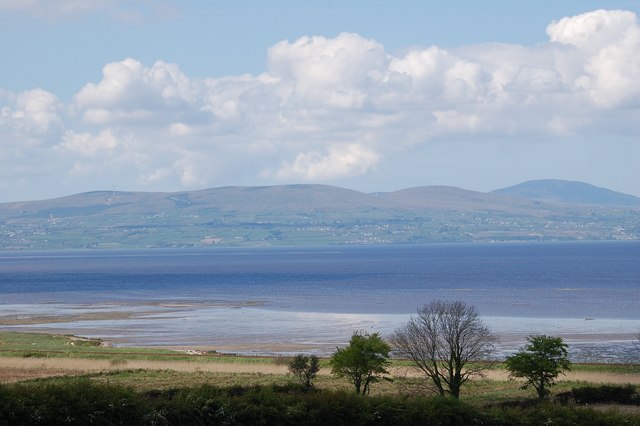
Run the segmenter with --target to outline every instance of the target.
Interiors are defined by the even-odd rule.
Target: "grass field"
[[[184,393],[188,407],[200,401],[214,401],[219,393],[240,391],[239,396],[261,386],[255,397],[247,396],[252,408],[256,402],[264,410],[277,410],[270,404],[285,403],[273,400],[269,389],[279,386],[284,389],[296,384],[295,377],[287,372],[288,357],[249,357],[197,352],[186,353],[154,348],[113,348],[98,340],[79,338],[75,336],[9,332],[0,332],[0,391],[12,396],[13,408],[0,412],[0,421],[28,402],[40,408],[30,408],[6,424],[21,424],[36,410],[47,410],[48,415],[57,415],[59,404],[74,405],[86,400],[86,413],[104,412],[94,406],[102,399],[119,398],[122,392],[132,398],[130,403],[144,401],[145,407],[153,406],[155,395],[163,395],[164,404],[172,404],[170,395]],[[489,416],[512,416],[511,424],[540,424],[535,416],[553,420],[553,424],[582,424],[587,419],[594,424],[625,424],[640,425],[640,405],[625,405],[617,403],[589,404],[589,408],[576,404],[562,409],[544,405],[526,409],[535,398],[534,391],[521,389],[521,382],[510,380],[501,363],[488,364],[485,377],[468,382],[462,389],[461,400],[471,409]],[[552,388],[552,396],[578,389],[596,389],[603,384],[620,387],[629,384],[635,386],[636,396],[640,387],[640,365],[609,365],[577,364]],[[393,359],[388,380],[373,384],[370,396],[396,401],[402,408],[390,409],[410,411],[411,401],[420,401],[420,397],[432,395],[425,377],[405,360]],[[345,408],[342,404],[346,395],[353,395],[353,387],[349,382],[331,375],[325,358],[321,363],[322,367],[313,385],[324,397],[347,415],[366,408]],[[59,395],[70,398],[67,402],[54,403],[50,408],[42,408],[40,401],[56,400]],[[88,387],[99,393],[103,389],[108,393],[89,397],[83,391]],[[312,404],[311,400],[299,400],[294,404]],[[163,408],[154,413],[172,413]],[[453,408],[446,403],[444,412]],[[182,424],[185,418],[179,418],[176,424]],[[220,389],[211,393],[210,388]],[[285,405],[284,410],[294,409]],[[335,410],[331,405],[327,412]],[[205,412],[198,408],[197,413]]]
[[[79,338],[75,336],[12,332],[0,332],[0,381],[5,383],[33,379],[63,380],[66,376],[85,376],[95,380],[112,382],[140,389],[160,389],[169,387],[198,385],[204,383],[226,385],[247,385],[273,383],[291,383],[295,379],[286,371],[288,358],[235,356],[201,352],[189,353],[153,348],[120,348],[110,347],[100,340]],[[566,376],[562,376],[554,391],[560,392],[582,383],[640,384],[640,365],[613,365],[575,364]],[[510,379],[500,363],[489,364],[485,378],[473,381],[464,388],[463,398],[483,400],[530,396],[532,392],[520,390],[520,383]],[[424,393],[425,378],[405,360],[394,360],[390,369],[393,381],[384,381],[373,386],[372,394],[411,394]],[[349,384],[330,375],[326,360],[322,360],[323,367],[316,381],[318,387],[330,389],[349,389]]]

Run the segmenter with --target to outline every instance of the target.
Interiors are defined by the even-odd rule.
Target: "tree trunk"
[[[544,384],[545,383],[541,381],[536,388],[538,394],[538,398],[541,400],[545,399],[546,397],[546,390]]]

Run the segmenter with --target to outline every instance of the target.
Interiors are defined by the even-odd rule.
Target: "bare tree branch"
[[[474,376],[481,374],[483,368],[479,365],[469,365],[470,362],[483,360],[493,352],[496,338],[481,320],[475,308],[459,301],[453,302],[436,301],[425,305],[419,309],[416,317],[412,317],[407,324],[395,331],[391,341],[399,354],[411,360],[430,379],[436,392],[442,395],[448,394],[457,398],[462,385]]]

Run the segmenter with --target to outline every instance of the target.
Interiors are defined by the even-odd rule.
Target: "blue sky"
[[[469,1],[447,2],[401,1],[232,1],[0,0],[0,139],[0,202],[52,197],[100,189],[172,191],[229,185],[262,185],[296,183],[326,183],[366,191],[383,191],[423,185],[450,185],[484,192],[530,179],[551,178],[579,180],[640,196],[640,139],[640,4],[636,1]]]

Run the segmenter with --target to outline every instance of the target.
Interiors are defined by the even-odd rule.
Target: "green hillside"
[[[616,206],[640,208],[640,198],[580,182],[548,179],[550,180],[537,180],[529,181],[513,186],[493,191],[493,193],[520,197],[535,200],[558,203],[569,204],[591,205],[615,207]]]
[[[342,244],[372,244],[495,241],[589,240],[627,240],[640,238],[640,207],[600,206],[542,201],[496,193],[482,193],[450,187],[419,187],[384,193],[366,193],[325,185],[287,185],[258,187],[228,187],[172,193],[97,191],[49,200],[0,204],[0,249],[56,249],[226,246]]]

